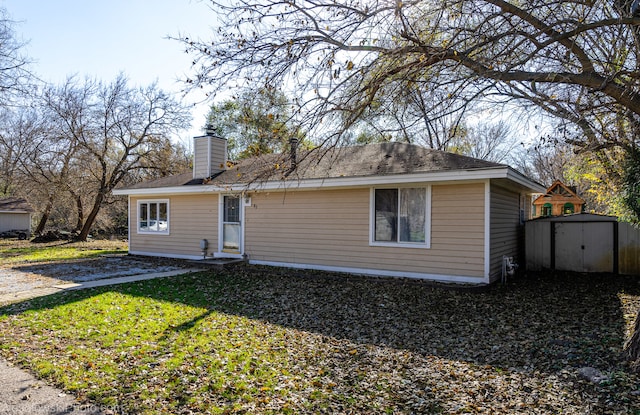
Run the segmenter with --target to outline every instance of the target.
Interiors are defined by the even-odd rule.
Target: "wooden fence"
[[[628,223],[619,223],[619,231],[618,235],[619,245],[619,272],[622,274],[631,274],[640,275],[640,228],[634,226]]]

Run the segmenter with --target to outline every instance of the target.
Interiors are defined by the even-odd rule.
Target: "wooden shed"
[[[525,245],[526,269],[530,271],[550,270],[584,272],[608,272],[626,274],[640,274],[640,230],[629,223],[619,223],[616,217],[584,213],[565,216],[540,218],[529,221],[525,224]]]
[[[585,201],[577,195],[575,187],[571,187],[566,185],[557,179],[547,190],[545,194],[541,195],[534,200],[533,205],[532,218],[541,217],[558,216],[584,212]]]

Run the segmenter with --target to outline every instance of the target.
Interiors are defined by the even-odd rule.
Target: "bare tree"
[[[351,124],[351,129],[358,131],[364,130],[372,141],[398,141],[419,144],[426,147],[444,151],[451,151],[464,129],[465,118],[471,104],[460,107],[441,105],[447,94],[440,91],[423,90],[414,85],[413,89],[406,89],[401,99],[385,99],[385,94],[381,93],[379,99],[368,108],[355,120]]]
[[[76,163],[82,163],[81,176],[74,177],[82,183],[76,183],[74,188],[91,195],[88,211],[77,236],[81,241],[86,239],[101,208],[108,198],[111,191],[132,171],[146,168],[141,161],[160,147],[165,146],[171,134],[189,125],[190,117],[186,108],[154,85],[144,88],[129,87],[126,77],[120,75],[110,84],[87,80],[82,83],[72,77],[61,87],[49,87],[43,95],[46,108],[59,129],[57,133],[77,146]]]
[[[38,224],[35,229],[36,234],[41,233],[49,220],[56,203],[71,181],[69,177],[76,147],[59,137],[51,135],[52,129],[47,119],[37,108],[29,107],[15,107],[3,113],[0,129],[0,158],[2,173],[0,180],[3,194],[24,197],[31,201],[33,205],[37,207],[40,217]]]
[[[5,9],[0,6],[0,156],[0,195],[9,195],[15,190],[15,183],[18,178],[19,162],[29,147],[29,143],[22,140],[18,134],[28,134],[28,124],[33,124],[33,120],[23,112],[15,114],[9,110],[9,106],[29,92],[28,81],[32,78],[29,69],[29,60],[21,52],[24,46],[22,42],[18,41],[14,28],[15,23],[10,19]]]
[[[499,163],[505,163],[510,162],[515,155],[515,150],[521,143],[517,138],[510,125],[505,120],[500,120],[496,122],[480,121],[476,125],[468,127],[465,134],[457,140],[454,145],[458,148],[458,152],[472,157]]]
[[[29,67],[30,61],[26,56],[21,53],[24,47],[24,43],[18,40],[14,28],[15,22],[11,20],[7,12],[4,8],[0,7],[0,106],[5,107],[9,105],[17,99],[29,94],[31,91],[29,86],[32,75]]]
[[[166,137],[162,138],[158,138],[158,142],[151,148],[144,158],[140,158],[140,169],[131,171],[128,178],[126,179],[128,183],[137,182],[183,173],[191,168],[192,156],[189,150],[181,143],[172,141]]]
[[[340,131],[349,126],[378,101],[401,101],[414,89],[440,91],[440,107],[461,108],[472,100],[504,105],[514,101],[535,106],[572,122],[579,130],[580,136],[573,137],[575,143],[590,147],[606,144],[630,145],[635,136],[606,134],[607,127],[621,118],[635,127],[640,116],[640,99],[638,95],[638,51],[636,33],[640,18],[630,15],[627,5],[603,1],[585,2],[580,1],[560,2],[530,1],[516,4],[500,0],[478,1],[447,0],[438,2],[424,0],[400,1],[391,0],[334,2],[329,0],[295,1],[264,0],[254,1],[239,0],[232,4],[211,2],[224,21],[212,39],[199,41],[186,37],[182,39],[189,51],[194,53],[195,76],[188,81],[195,86],[221,89],[242,82],[294,85],[300,108],[308,110],[317,122],[339,112]]]
[[[41,118],[36,111],[31,108],[24,108],[20,111],[10,110],[0,110],[0,195],[11,195],[19,193],[20,188],[24,183],[24,164],[32,155],[41,136],[42,126]]]

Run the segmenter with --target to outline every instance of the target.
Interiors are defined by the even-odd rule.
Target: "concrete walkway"
[[[56,285],[52,287],[62,290],[71,290],[84,289],[104,286],[120,284],[140,281],[175,276],[201,271],[203,269],[193,268],[189,269],[184,269],[153,273],[149,273],[137,275],[102,279],[83,282],[78,282]]]
[[[162,272],[152,273],[148,273],[130,276],[107,278],[100,279],[82,282],[74,282],[54,285],[49,287],[40,288],[1,295],[0,296],[0,304],[14,303],[28,300],[34,298],[48,295],[67,290],[74,290],[120,284],[151,279],[167,277],[201,271],[201,268],[188,268]]]
[[[73,397],[58,389],[49,386],[35,378],[33,375],[15,367],[0,358],[0,415],[60,415],[64,414],[93,415],[109,415],[118,413],[117,408],[108,408],[82,404]]]
[[[66,414],[89,415],[113,415],[122,413],[120,409],[80,403],[72,396],[59,389],[47,385],[27,372],[15,367],[5,360],[0,358],[0,415],[61,415]],[[75,290],[147,280],[185,274],[200,271],[197,267],[170,271],[96,280],[76,283],[63,284],[45,288],[5,295],[4,301],[16,302],[67,290]],[[0,303],[4,300],[0,295]]]

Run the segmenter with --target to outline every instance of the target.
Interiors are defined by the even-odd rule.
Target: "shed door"
[[[613,222],[589,222],[585,223],[559,222],[555,224],[555,269],[559,270],[583,272],[614,272]]]

